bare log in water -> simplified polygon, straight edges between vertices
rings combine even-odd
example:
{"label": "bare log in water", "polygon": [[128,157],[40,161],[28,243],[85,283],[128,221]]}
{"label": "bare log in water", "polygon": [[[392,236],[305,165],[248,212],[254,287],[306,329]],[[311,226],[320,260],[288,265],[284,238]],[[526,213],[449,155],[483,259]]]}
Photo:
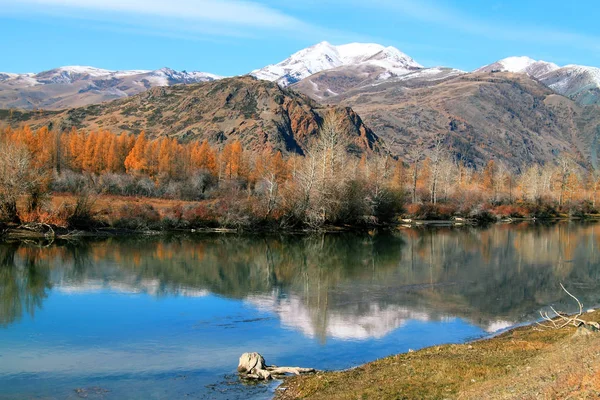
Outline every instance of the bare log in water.
{"label": "bare log in water", "polygon": [[239,358],[238,371],[241,377],[245,379],[260,380],[267,380],[280,378],[289,374],[298,375],[317,372],[312,368],[288,367],[278,367],[274,365],[267,366],[264,357],[258,353],[254,352],[252,353],[245,353]]}

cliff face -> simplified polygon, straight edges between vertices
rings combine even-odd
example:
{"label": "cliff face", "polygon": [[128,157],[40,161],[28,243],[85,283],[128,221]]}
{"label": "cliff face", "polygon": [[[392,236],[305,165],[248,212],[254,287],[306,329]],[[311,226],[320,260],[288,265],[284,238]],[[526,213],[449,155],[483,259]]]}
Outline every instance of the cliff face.
{"label": "cliff face", "polygon": [[379,140],[352,109],[342,106],[324,107],[307,97],[293,91],[280,88],[277,84],[248,77],[239,77],[204,83],[154,88],[135,96],[110,102],[60,111],[24,112],[0,113],[0,118],[12,125],[27,123],[34,127],[51,124],[56,128],[69,130],[72,126],[89,130],[106,129],[116,132],[124,131],[136,134],[144,130],[150,137],[166,135],[186,141],[207,139],[213,144],[219,145],[231,140],[240,140],[247,149],[260,150],[267,147],[286,152],[303,153],[309,143],[318,133],[319,127],[327,114],[332,113],[340,120],[352,148],[359,152],[377,150]]}

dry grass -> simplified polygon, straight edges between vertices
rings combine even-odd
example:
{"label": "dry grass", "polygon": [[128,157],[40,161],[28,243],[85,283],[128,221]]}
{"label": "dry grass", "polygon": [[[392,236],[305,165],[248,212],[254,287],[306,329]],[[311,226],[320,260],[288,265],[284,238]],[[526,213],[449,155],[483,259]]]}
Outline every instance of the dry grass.
{"label": "dry grass", "polygon": [[[320,373],[316,375],[292,378],[284,383],[285,391],[278,391],[278,399],[310,398],[315,399],[523,399],[600,398],[600,334],[576,339],[572,338],[575,328],[568,328],[558,331],[539,331],[530,326],[513,330],[495,338],[462,345],[448,345],[432,347],[415,352],[385,358],[348,371]],[[586,320],[600,320],[600,312],[585,315]]]}
{"label": "dry grass", "polygon": [[[183,206],[189,204],[197,204],[197,202],[189,202],[178,200],[161,199],[157,198],[137,197],[106,195],[100,195],[95,200],[94,207],[94,211],[101,214],[111,210],[117,210],[125,205],[132,204],[149,204],[154,207],[157,211],[162,212],[172,209],[178,206]],[[76,203],[76,196],[69,194],[54,194],[51,199],[51,205],[52,209],[57,209],[62,205],[71,205]]]}

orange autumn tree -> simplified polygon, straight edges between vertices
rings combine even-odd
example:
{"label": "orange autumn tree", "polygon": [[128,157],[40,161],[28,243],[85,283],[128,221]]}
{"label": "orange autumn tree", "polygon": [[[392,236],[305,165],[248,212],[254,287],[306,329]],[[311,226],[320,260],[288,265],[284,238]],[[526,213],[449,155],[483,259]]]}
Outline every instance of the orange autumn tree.
{"label": "orange autumn tree", "polygon": [[216,155],[214,151],[210,146],[207,140],[204,140],[201,145],[195,144],[192,150],[191,155],[191,163],[194,169],[199,170],[203,170],[211,172],[213,174],[217,174],[217,160]]}
{"label": "orange autumn tree", "polygon": [[[221,168],[222,174],[221,178],[225,178],[230,179],[239,177],[242,169],[243,159],[243,151],[241,143],[239,140],[235,140],[233,143],[229,143],[225,145],[221,154]],[[244,173],[248,173],[245,170]]]}
{"label": "orange autumn tree", "polygon": [[147,154],[148,140],[146,139],[146,135],[143,130],[136,140],[134,145],[124,161],[124,165],[127,173],[145,173],[148,169],[148,162],[146,152]]}

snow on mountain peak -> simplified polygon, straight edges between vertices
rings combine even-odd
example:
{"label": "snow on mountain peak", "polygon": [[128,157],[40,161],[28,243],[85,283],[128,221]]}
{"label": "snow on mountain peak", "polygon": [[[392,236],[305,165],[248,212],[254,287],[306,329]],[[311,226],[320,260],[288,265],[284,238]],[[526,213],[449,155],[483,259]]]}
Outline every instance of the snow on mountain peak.
{"label": "snow on mountain peak", "polygon": [[507,72],[520,73],[524,72],[527,68],[536,63],[536,60],[526,56],[517,56],[513,57],[509,57],[499,61],[498,63],[502,65]]}
{"label": "snow on mountain peak", "polygon": [[528,75],[535,78],[539,78],[544,75],[561,68],[556,64],[540,60],[538,61],[526,56],[519,56],[517,57],[509,57],[498,61],[492,64],[487,65],[476,70],[473,72],[492,72],[497,71],[517,73],[527,74]]}
{"label": "snow on mountain peak", "polygon": [[322,42],[298,51],[282,62],[259,69],[251,72],[251,75],[259,79],[275,81],[282,86],[288,86],[318,72],[343,66],[370,64],[381,68],[392,75],[403,74],[422,67],[407,55],[392,47],[385,47],[381,45],[372,43],[353,43],[337,46],[332,45],[327,42]]}
{"label": "snow on mountain peak", "polygon": [[378,44],[368,43],[352,43],[348,44],[337,46],[335,48],[340,56],[344,64],[355,64],[363,62],[367,60],[385,49],[384,47]]}

